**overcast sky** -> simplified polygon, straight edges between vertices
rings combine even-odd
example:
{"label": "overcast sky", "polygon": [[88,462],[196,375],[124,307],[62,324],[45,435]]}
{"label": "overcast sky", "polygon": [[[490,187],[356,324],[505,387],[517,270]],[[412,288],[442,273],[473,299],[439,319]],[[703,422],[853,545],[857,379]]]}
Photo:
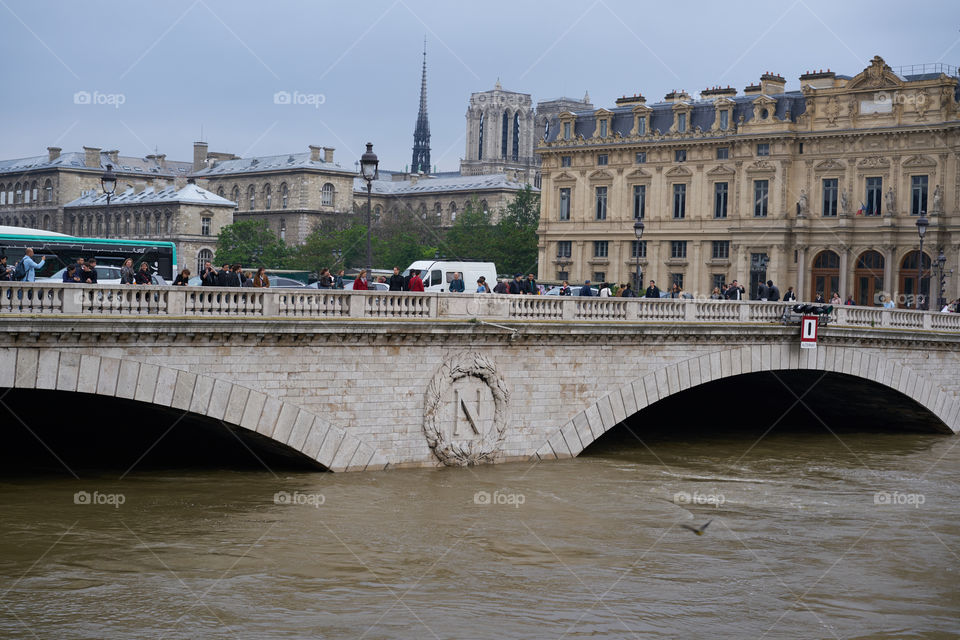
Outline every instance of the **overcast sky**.
{"label": "overcast sky", "polygon": [[[935,2],[807,0],[772,2],[648,2],[636,0],[472,1],[380,0],[338,1],[167,0],[163,2],[0,0],[1,159],[45,154],[49,145],[79,151],[84,144],[140,157],[157,149],[172,159],[191,160],[193,142],[203,136],[212,150],[252,156],[306,151],[309,144],[336,147],[336,161],[352,168],[367,140],[374,143],[383,168],[402,169],[411,161],[412,136],[418,109],[423,38],[427,38],[432,161],[441,170],[456,170],[464,153],[465,110],[471,92],[491,89],[499,77],[505,89],[532,93],[534,101],[589,93],[595,106],[611,107],[618,96],[640,92],[654,103],[672,89],[685,89],[695,96],[705,87],[730,84],[741,90],[767,70],[785,76],[788,90],[799,89],[798,75],[821,67],[853,76],[878,54],[892,66],[938,62],[960,64],[960,3],[954,0]],[[277,92],[289,93],[291,104],[275,103]]]}

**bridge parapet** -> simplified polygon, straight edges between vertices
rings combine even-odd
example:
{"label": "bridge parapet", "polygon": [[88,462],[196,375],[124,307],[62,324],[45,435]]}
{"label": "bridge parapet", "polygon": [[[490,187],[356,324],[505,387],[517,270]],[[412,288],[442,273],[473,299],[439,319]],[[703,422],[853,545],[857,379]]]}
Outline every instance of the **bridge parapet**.
{"label": "bridge parapet", "polygon": [[[155,287],[84,285],[15,282],[0,285],[0,316],[27,315],[65,315],[95,318],[125,316],[172,317],[221,317],[322,319],[350,319],[540,321],[691,323],[778,323],[788,303],[676,299],[608,298],[393,292],[362,292],[321,290],[184,287]],[[841,305],[833,311],[832,323],[839,326],[960,332],[960,314]]]}

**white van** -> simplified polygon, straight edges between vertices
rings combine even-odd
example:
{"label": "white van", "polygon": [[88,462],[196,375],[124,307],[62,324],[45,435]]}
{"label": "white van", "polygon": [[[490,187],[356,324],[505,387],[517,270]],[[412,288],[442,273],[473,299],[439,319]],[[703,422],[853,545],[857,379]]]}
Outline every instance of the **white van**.
{"label": "white van", "polygon": [[497,284],[497,272],[493,262],[460,262],[436,260],[422,260],[413,263],[401,274],[405,277],[409,275],[412,269],[420,270],[425,292],[449,292],[449,283],[454,277],[454,273],[458,272],[462,274],[465,293],[476,293],[478,277],[484,276],[491,290]]}

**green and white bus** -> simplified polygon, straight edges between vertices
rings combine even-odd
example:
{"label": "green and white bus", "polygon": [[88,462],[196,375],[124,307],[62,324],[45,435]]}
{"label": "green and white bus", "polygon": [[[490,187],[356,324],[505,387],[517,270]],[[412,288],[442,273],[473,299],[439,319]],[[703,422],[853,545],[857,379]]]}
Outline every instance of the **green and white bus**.
{"label": "green and white bus", "polygon": [[96,258],[99,265],[121,266],[128,257],[133,259],[134,267],[138,269],[141,262],[148,262],[152,272],[171,282],[177,274],[177,261],[175,243],[163,241],[90,238],[81,238],[44,230],[0,225],[0,255],[7,255],[8,265],[12,266],[24,255],[26,248],[33,248],[36,261],[45,256],[46,262],[42,271],[36,274],[37,278],[48,277],[80,258]]}

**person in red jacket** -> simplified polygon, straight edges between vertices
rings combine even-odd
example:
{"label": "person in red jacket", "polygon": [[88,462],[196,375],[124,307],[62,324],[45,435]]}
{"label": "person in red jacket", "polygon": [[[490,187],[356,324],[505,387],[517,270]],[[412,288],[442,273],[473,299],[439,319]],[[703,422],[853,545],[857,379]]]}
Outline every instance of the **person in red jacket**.
{"label": "person in red jacket", "polygon": [[424,288],[422,279],[420,277],[420,270],[414,270],[410,279],[409,284],[409,291],[414,292],[424,292]]}
{"label": "person in red jacket", "polygon": [[366,275],[367,273],[365,269],[362,269],[359,273],[353,284],[353,291],[369,290]]}

